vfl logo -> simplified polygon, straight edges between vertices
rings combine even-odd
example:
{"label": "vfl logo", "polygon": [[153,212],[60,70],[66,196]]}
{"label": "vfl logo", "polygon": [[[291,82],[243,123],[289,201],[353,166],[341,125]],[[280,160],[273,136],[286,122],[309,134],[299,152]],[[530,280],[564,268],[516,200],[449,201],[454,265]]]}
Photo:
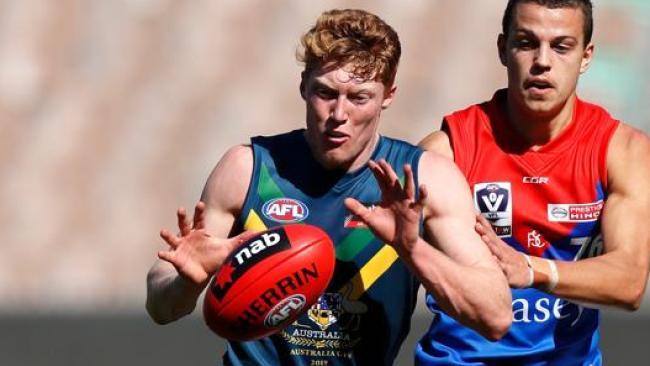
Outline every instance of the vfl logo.
{"label": "vfl logo", "polygon": [[282,226],[264,233],[252,240],[245,242],[240,246],[225,260],[223,265],[216,275],[214,286],[211,288],[216,298],[221,301],[232,285],[232,283],[240,277],[251,267],[268,257],[276,253],[289,249],[291,246]]}
{"label": "vfl logo", "polygon": [[274,328],[278,326],[295,314],[300,312],[300,311],[304,306],[306,302],[306,298],[301,294],[296,294],[284,299],[274,306],[268,313],[264,321],[265,328]]}
{"label": "vfl logo", "polygon": [[510,182],[490,182],[488,183],[478,183],[474,185],[474,200],[476,208],[481,212],[484,217],[490,221],[495,232],[500,237],[510,237],[512,234],[512,201],[511,186]]}
{"label": "vfl logo", "polygon": [[309,214],[308,207],[300,201],[295,199],[283,197],[284,198],[279,198],[268,201],[262,206],[262,212],[265,217],[276,222],[285,223],[300,222],[306,219]]}

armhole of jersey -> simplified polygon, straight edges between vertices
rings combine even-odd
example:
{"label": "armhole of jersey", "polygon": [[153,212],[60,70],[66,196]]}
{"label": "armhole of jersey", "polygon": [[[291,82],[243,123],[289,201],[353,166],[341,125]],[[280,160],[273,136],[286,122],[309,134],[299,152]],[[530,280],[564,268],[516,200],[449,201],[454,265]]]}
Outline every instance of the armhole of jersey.
{"label": "armhole of jersey", "polygon": [[253,155],[253,163],[251,177],[249,183],[248,189],[243,202],[241,211],[237,220],[236,227],[239,232],[243,232],[249,209],[250,211],[250,203],[257,189],[257,184],[259,181],[259,177],[260,171],[259,166],[262,160],[260,155],[259,148],[255,143],[255,139],[251,137],[251,151]]}
{"label": "armhole of jersey", "polygon": [[[419,180],[419,166],[422,156],[425,151],[420,148],[418,146],[413,155],[415,155],[411,159],[411,165],[414,177],[414,182],[416,190],[415,193],[415,200],[419,199],[420,195],[419,188],[420,185]],[[425,235],[424,234],[424,222],[423,215],[420,215],[419,224],[420,228],[419,231],[421,236]],[[419,280],[417,280],[419,284]]]}
{"label": "armhole of jersey", "polygon": [[603,132],[603,143],[601,148],[599,152],[598,161],[598,167],[600,172],[599,176],[604,193],[608,191],[608,175],[607,162],[609,149],[611,142],[612,137],[617,130],[620,125],[620,121],[614,120],[610,125],[608,129]]}
{"label": "armhole of jersey", "polygon": [[410,163],[411,165],[414,177],[414,182],[416,189],[416,199],[419,198],[419,165],[421,158],[422,155],[424,151],[420,148],[417,148],[415,151]]}
{"label": "armhole of jersey", "polygon": [[[444,117],[440,130],[446,133],[449,139],[450,145],[452,150],[454,161],[461,171],[465,172],[467,167],[465,159],[466,155],[461,153],[460,151],[462,147],[457,145],[460,143],[457,141],[467,141],[467,139],[463,139],[462,132],[462,128],[459,120],[452,115]],[[465,151],[466,154],[469,151]]]}

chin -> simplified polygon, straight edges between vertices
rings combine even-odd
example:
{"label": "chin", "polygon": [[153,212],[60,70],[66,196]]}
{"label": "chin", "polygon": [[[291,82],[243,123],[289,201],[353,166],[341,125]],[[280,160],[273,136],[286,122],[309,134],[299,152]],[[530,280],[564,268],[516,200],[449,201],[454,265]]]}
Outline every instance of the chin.
{"label": "chin", "polygon": [[549,114],[555,111],[557,111],[558,107],[558,103],[554,100],[546,99],[534,99],[530,98],[525,101],[525,105],[527,109],[531,112],[538,114]]}
{"label": "chin", "polygon": [[347,169],[350,164],[351,159],[340,151],[328,151],[323,154],[319,160],[323,166],[327,169]]}

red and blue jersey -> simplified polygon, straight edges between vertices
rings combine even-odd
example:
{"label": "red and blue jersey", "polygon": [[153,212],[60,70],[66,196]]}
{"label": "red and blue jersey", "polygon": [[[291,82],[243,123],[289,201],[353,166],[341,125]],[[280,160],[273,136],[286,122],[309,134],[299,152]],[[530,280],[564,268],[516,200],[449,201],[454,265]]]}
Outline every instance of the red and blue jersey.
{"label": "red and blue jersey", "polygon": [[[517,250],[532,255],[555,260],[572,261],[602,254],[600,216],[606,199],[607,185],[606,155],[609,142],[618,124],[604,109],[576,98],[572,121],[557,137],[539,149],[533,150],[508,125],[504,111],[507,96],[505,90],[499,90],[489,102],[473,106],[445,117],[443,128],[449,135],[456,163],[470,184],[476,208],[491,222],[495,231],[504,241]],[[510,331],[499,342],[489,342],[474,331],[461,325],[441,311],[431,296],[427,296],[427,305],[436,314],[431,328],[418,344],[416,351],[416,365],[602,365],[602,358],[598,346],[599,311],[533,289],[512,289],[513,324]]]}

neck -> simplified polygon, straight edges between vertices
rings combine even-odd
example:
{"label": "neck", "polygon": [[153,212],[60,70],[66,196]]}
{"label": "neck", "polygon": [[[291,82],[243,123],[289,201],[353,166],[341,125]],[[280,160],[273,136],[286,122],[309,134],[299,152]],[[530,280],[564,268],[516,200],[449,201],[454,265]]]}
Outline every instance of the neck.
{"label": "neck", "polygon": [[379,141],[379,134],[376,132],[366,146],[361,152],[351,163],[346,172],[352,172],[357,170],[366,164],[367,164],[376,148]]}
{"label": "neck", "polygon": [[561,134],[564,130],[572,121],[576,97],[574,93],[556,110],[542,113],[530,110],[516,103],[513,98],[508,97],[506,104],[506,108],[508,124],[515,130],[517,134],[523,137],[533,150],[538,149],[545,145]]}

